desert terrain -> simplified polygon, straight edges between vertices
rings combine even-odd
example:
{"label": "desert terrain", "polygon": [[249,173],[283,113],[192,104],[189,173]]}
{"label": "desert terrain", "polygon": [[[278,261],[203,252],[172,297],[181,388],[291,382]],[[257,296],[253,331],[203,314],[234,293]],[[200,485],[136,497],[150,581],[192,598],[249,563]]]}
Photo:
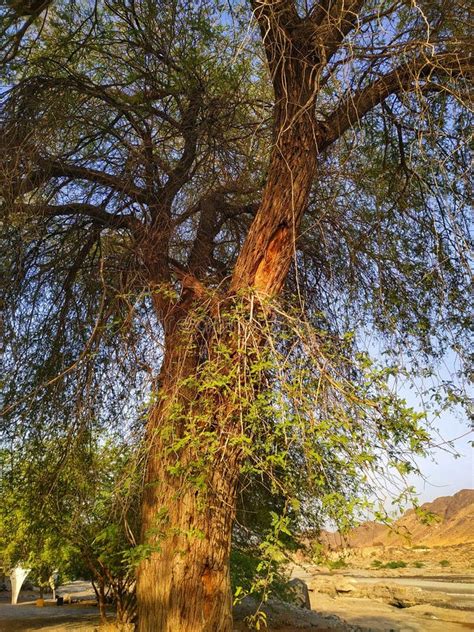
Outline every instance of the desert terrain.
{"label": "desert terrain", "polygon": [[[290,575],[303,581],[309,589],[310,610],[273,600],[265,607],[269,632],[295,632],[306,628],[325,632],[460,632],[474,629],[474,490],[462,490],[453,496],[440,498],[423,506],[424,510],[438,515],[436,521],[428,525],[420,522],[414,511],[409,511],[391,528],[372,522],[365,523],[344,539],[337,534],[327,532],[322,536],[327,548],[326,564],[316,564],[307,558],[299,558],[289,568]],[[60,588],[58,594],[71,596],[78,602],[59,607],[49,600],[43,609],[35,606],[37,595],[34,591],[22,591],[18,607],[9,605],[9,593],[0,593],[0,632],[32,632],[38,630],[45,632],[110,632],[114,630],[112,609],[109,624],[100,626],[90,583],[77,581]],[[247,630],[244,619],[255,610],[255,602],[248,600],[235,608],[235,632]]]}
{"label": "desert terrain", "polygon": [[327,564],[319,565],[301,562],[292,568],[292,576],[302,579],[309,587],[311,608],[323,614],[330,613],[340,616],[349,624],[361,626],[365,629],[381,631],[445,632],[474,629],[474,490],[465,489],[452,496],[441,497],[420,507],[425,513],[436,517],[427,524],[421,521],[414,510],[409,510],[390,527],[374,522],[364,523],[343,539],[338,533],[324,532],[322,539],[326,546]]}

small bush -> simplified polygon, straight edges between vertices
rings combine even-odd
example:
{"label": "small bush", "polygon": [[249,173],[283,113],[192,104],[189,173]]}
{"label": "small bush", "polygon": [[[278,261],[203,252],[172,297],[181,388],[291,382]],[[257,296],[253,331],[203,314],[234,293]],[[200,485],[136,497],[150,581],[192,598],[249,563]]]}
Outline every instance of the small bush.
{"label": "small bush", "polygon": [[406,562],[399,560],[401,561],[391,561],[384,565],[382,568],[391,569],[404,568],[408,567]]}
{"label": "small bush", "polygon": [[450,561],[445,559],[445,560],[440,561],[440,566],[444,568],[449,566],[451,565]]}
{"label": "small bush", "polygon": [[420,568],[424,567],[424,563],[420,561],[415,561],[413,564],[414,567],[416,568]]}
{"label": "small bush", "polygon": [[348,564],[342,559],[338,559],[334,561],[330,560],[327,565],[329,569],[334,570],[343,568],[347,568]]}
{"label": "small bush", "polygon": [[374,568],[378,569],[382,567],[383,566],[381,561],[377,559],[371,562],[371,566]]}

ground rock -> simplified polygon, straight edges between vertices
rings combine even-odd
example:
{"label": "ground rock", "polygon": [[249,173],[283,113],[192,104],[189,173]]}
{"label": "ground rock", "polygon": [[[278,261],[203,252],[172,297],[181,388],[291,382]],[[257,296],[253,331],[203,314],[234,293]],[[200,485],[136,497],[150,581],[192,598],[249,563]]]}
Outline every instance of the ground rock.
{"label": "ground rock", "polygon": [[297,606],[307,609],[311,609],[310,603],[309,590],[307,585],[302,579],[294,578],[288,582],[288,586],[289,586],[294,597],[294,601]]}
{"label": "ground rock", "polygon": [[331,578],[332,579],[324,578],[317,578],[312,581],[309,587],[310,591],[317,593],[321,593],[326,594],[334,598],[338,596],[338,593],[336,589],[336,580]]}
{"label": "ground rock", "polygon": [[[349,626],[336,616],[324,616],[314,611],[304,609],[277,599],[271,599],[263,605],[262,609],[266,614],[266,621],[269,628],[277,630],[281,628],[294,630],[311,629],[333,629],[338,632],[342,630],[345,632],[358,632],[363,629],[356,626]],[[257,600],[250,597],[246,597],[234,607],[234,621],[241,621],[255,613],[259,604]]]}
{"label": "ground rock", "polygon": [[373,585],[362,585],[357,592],[358,596],[376,600],[382,601],[396,607],[403,608],[411,607],[423,603],[427,603],[423,599],[422,590],[415,587],[406,587],[387,584],[377,584]]}
{"label": "ground rock", "polygon": [[334,580],[334,586],[336,593],[340,594],[341,593],[346,594],[355,592],[357,589],[356,583],[353,579],[344,577],[339,577]]}
{"label": "ground rock", "polygon": [[316,593],[326,594],[333,598],[348,596],[358,598],[365,598],[383,602],[396,607],[403,608],[407,608],[422,604],[430,604],[439,606],[447,605],[450,600],[449,596],[436,592],[426,591],[417,587],[405,586],[401,586],[387,582],[382,582],[375,584],[367,584],[355,582],[349,578],[339,577],[337,578],[316,578],[310,585],[310,590]]}

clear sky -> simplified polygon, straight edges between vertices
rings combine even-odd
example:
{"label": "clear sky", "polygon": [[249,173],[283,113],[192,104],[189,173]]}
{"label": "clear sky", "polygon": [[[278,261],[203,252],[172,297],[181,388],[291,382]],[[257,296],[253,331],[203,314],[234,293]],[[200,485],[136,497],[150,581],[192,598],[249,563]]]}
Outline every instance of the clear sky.
{"label": "clear sky", "polygon": [[[421,503],[430,502],[441,496],[453,495],[462,489],[474,489],[474,452],[471,444],[474,440],[474,425],[470,425],[465,411],[459,406],[447,410],[434,417],[428,410],[428,422],[431,428],[430,432],[434,446],[431,456],[424,458],[416,458],[416,462],[421,472],[419,476],[413,474],[408,476],[405,483],[414,487]],[[429,384],[418,377],[413,383],[407,381],[393,386],[398,395],[407,401],[408,405],[419,411],[425,410],[421,394]],[[453,352],[448,352],[436,372],[437,378],[429,382],[433,388],[437,380],[456,383],[460,386],[458,379],[460,368],[458,359]],[[380,481],[380,499],[387,511],[398,511],[391,501],[401,492],[403,487],[399,482],[392,484]],[[462,383],[465,394],[472,397],[473,392],[466,392],[467,386],[465,382]],[[408,502],[407,509],[411,506]],[[404,365],[410,364],[405,361]]]}
{"label": "clear sky", "polygon": [[455,459],[452,449],[446,450],[446,446],[441,446],[435,450],[434,460],[428,458],[417,460],[425,478],[412,476],[408,480],[416,487],[422,502],[431,501],[440,496],[451,495],[463,488],[474,488],[474,473],[473,450],[470,444],[474,439],[474,433],[469,427],[466,421],[459,420],[454,414],[447,413],[438,420],[440,439],[438,443],[442,444],[443,440],[454,440],[454,446],[460,457]]}
{"label": "clear sky", "polygon": [[[441,413],[439,417],[430,420],[435,430],[433,438],[436,447],[431,458],[419,459],[418,463],[423,476],[412,476],[409,482],[415,486],[422,502],[429,502],[440,496],[451,495],[462,489],[469,488],[474,488],[474,476],[473,449],[471,444],[474,440],[474,426],[468,422],[466,411],[459,406]],[[438,372],[439,379],[459,384],[458,378],[460,367],[458,359],[453,352],[448,352]],[[413,389],[404,389],[403,395],[409,404],[415,408],[423,409],[422,403]],[[464,381],[462,385],[465,395],[472,397],[473,393],[469,392],[469,387]],[[446,443],[452,441],[452,447]]]}

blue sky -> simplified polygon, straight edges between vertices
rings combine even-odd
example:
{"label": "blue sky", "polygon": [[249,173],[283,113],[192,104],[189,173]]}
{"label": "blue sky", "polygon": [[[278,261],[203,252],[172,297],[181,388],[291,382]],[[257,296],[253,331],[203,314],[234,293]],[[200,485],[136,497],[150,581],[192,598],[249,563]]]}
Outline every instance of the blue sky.
{"label": "blue sky", "polygon": [[[417,460],[423,476],[410,476],[409,481],[416,489],[422,502],[431,501],[440,496],[451,495],[462,489],[474,487],[474,476],[473,449],[470,443],[474,441],[474,429],[467,419],[466,411],[459,405],[440,413],[438,417],[434,417],[428,413],[428,421],[432,424],[433,430],[432,435],[435,448],[431,457]],[[460,370],[460,360],[453,351],[449,351],[445,356],[438,373],[439,379],[455,383],[463,389],[465,396],[473,397],[466,383],[461,384],[459,380]],[[414,389],[403,388],[403,395],[409,404],[418,409],[424,409],[422,404]]]}
{"label": "blue sky", "polygon": [[444,440],[454,440],[454,446],[459,454],[459,458],[454,457],[451,450],[445,450],[446,446],[441,446],[435,451],[434,458],[419,459],[418,462],[424,477],[410,475],[409,482],[415,486],[422,502],[431,501],[440,496],[451,495],[461,489],[474,487],[474,473],[473,450],[469,442],[474,441],[474,434],[465,420],[460,419],[452,413],[447,413],[438,420],[438,425],[440,437],[439,444]]}
{"label": "blue sky", "polygon": [[[409,485],[415,487],[420,503],[430,502],[441,496],[453,495],[462,489],[474,489],[474,452],[471,444],[474,440],[474,425],[469,422],[466,410],[459,405],[454,405],[441,412],[431,397],[435,392],[446,395],[442,387],[443,383],[451,384],[467,398],[474,402],[474,391],[466,382],[466,372],[462,370],[461,358],[451,348],[437,364],[433,363],[431,376],[424,379],[419,376],[408,378],[401,375],[390,383],[398,396],[405,400],[407,405],[418,411],[425,411],[432,443],[431,455],[424,458],[416,457],[415,462],[422,474],[409,474],[402,484],[398,475],[387,471],[387,478],[373,481],[377,490],[377,498],[389,513],[399,513],[399,509],[392,502],[403,490],[404,486]],[[384,364],[384,358],[381,352],[383,348],[375,338],[369,338],[368,347],[372,357]],[[400,353],[397,357],[399,366],[405,368],[409,374],[413,369],[409,358]],[[412,506],[408,501],[403,506],[408,509]]]}

